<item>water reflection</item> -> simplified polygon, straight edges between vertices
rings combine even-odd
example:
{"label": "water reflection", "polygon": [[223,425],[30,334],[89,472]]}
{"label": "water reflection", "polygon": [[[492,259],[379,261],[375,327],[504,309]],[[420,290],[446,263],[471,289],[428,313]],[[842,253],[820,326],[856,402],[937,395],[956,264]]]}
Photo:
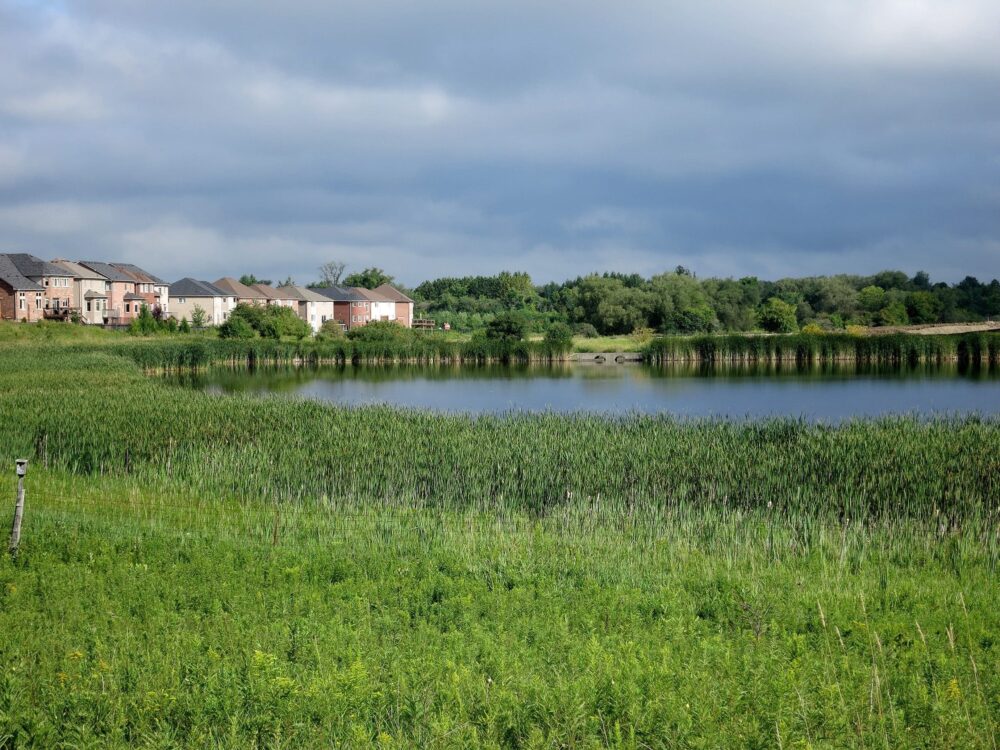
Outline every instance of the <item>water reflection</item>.
{"label": "water reflection", "polygon": [[875,365],[843,362],[793,363],[676,363],[663,366],[576,364],[462,366],[458,365],[299,367],[259,368],[254,371],[220,369],[175,378],[180,384],[217,393],[292,394],[319,400],[352,405],[380,403],[455,412],[491,413],[518,410],[672,413],[688,416],[750,417],[780,415],[833,420],[891,413],[1000,413],[1000,373],[995,365],[928,364]]}

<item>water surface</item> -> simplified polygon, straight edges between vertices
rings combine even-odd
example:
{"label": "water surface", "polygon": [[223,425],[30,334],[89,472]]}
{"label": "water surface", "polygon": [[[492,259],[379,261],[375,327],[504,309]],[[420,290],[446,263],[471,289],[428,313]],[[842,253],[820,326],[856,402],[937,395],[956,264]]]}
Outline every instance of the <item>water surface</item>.
{"label": "water surface", "polygon": [[819,365],[757,365],[749,366],[572,364],[516,366],[355,366],[303,368],[260,368],[254,371],[216,370],[180,379],[183,384],[216,393],[288,394],[344,405],[384,404],[448,412],[481,413],[532,411],[623,413],[667,413],[688,417],[722,416],[731,418],[789,416],[828,421],[892,414],[934,415],[963,413],[1000,414],[1000,372],[996,367],[945,365],[866,366],[839,363]]}

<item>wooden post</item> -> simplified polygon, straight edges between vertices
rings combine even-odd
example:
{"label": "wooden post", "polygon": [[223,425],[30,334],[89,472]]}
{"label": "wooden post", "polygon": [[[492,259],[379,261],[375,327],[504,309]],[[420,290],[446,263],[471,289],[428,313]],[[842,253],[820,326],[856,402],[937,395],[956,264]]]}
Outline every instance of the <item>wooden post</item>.
{"label": "wooden post", "polygon": [[16,473],[18,480],[17,492],[14,516],[9,547],[9,551],[12,556],[16,556],[19,546],[24,507],[25,497],[24,478],[27,472],[27,468],[28,460],[19,458],[16,462]]}

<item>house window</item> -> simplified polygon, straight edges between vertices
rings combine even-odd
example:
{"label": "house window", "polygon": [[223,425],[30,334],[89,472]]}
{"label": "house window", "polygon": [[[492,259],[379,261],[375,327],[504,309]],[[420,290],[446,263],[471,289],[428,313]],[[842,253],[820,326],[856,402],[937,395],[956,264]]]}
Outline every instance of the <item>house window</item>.
{"label": "house window", "polygon": [[92,304],[89,300],[86,303],[86,311],[91,313],[92,309]]}
{"label": "house window", "polygon": [[179,304],[186,304],[186,298],[184,297],[179,297],[178,300]]}
{"label": "house window", "polygon": [[26,296],[24,292],[19,293],[18,306],[21,311],[26,310]]}
{"label": "house window", "polygon": [[37,294],[36,293],[35,299],[36,305],[36,309],[42,309],[43,305],[43,298]]}
{"label": "house window", "polygon": [[131,304],[127,303],[125,305],[125,312],[128,313],[130,312],[130,305]]}

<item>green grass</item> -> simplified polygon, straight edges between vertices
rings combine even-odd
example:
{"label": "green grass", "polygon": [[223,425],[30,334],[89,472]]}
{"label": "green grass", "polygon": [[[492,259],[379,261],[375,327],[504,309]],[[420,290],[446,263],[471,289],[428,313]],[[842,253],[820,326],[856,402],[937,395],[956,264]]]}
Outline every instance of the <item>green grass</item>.
{"label": "green grass", "polygon": [[649,342],[649,338],[645,336],[638,336],[626,335],[624,336],[602,336],[590,338],[580,337],[574,337],[574,351],[581,353],[610,352],[641,352]]}
{"label": "green grass", "polygon": [[[349,410],[281,398],[220,397],[182,389],[143,374],[110,343],[0,344],[0,468],[22,455],[32,458],[23,546],[17,561],[0,561],[0,747],[858,747],[993,748],[1000,714],[998,567],[1000,560],[1000,424],[995,419],[881,420],[830,427],[785,420],[751,423],[555,416],[449,417],[380,408]],[[5,472],[0,497],[13,497],[13,472]]]}

